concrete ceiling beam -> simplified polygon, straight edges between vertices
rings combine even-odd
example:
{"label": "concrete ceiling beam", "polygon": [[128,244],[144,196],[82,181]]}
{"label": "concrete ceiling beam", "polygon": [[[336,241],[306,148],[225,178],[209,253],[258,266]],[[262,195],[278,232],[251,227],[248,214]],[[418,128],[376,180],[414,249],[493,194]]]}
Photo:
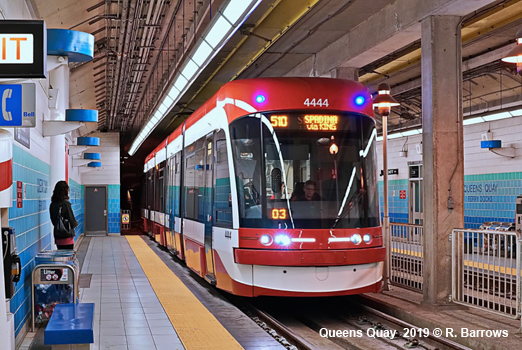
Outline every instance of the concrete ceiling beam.
{"label": "concrete ceiling beam", "polygon": [[[505,46],[504,46],[464,61],[462,65],[462,69],[463,73],[470,70],[480,67],[487,64],[498,60],[505,56],[514,46],[514,44],[510,44]],[[419,77],[415,79],[392,87],[392,95],[398,95],[407,92],[420,87],[421,85],[421,78]],[[376,90],[376,88],[381,81],[378,81],[366,86],[372,91]]]}
{"label": "concrete ceiling beam", "polygon": [[445,15],[464,16],[494,2],[493,0],[426,0],[420,1],[398,0],[373,15],[359,25],[315,55],[309,58],[288,73],[287,76],[310,75],[310,65],[317,76],[323,75],[338,67],[362,67],[383,57],[410,43],[420,39],[421,33],[420,21],[431,15]]}

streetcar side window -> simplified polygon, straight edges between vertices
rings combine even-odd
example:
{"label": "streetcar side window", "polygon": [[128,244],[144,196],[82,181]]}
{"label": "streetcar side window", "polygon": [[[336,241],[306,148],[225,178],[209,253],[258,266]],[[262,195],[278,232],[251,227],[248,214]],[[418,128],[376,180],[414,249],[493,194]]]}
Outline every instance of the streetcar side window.
{"label": "streetcar side window", "polygon": [[167,215],[171,216],[172,212],[173,204],[173,173],[174,157],[167,159],[167,166],[168,172],[167,170],[166,189],[165,187],[166,193],[166,207],[165,205],[166,213]]}
{"label": "streetcar side window", "polygon": [[185,217],[189,219],[196,220],[200,222],[204,222],[204,212],[203,207],[204,203],[203,196],[205,192],[205,163],[206,139],[205,137],[198,140],[194,143],[186,148],[187,157],[186,158],[186,169],[184,185],[185,191]]}
{"label": "streetcar side window", "polygon": [[181,152],[177,153],[168,159],[168,180],[166,206],[166,212],[169,216],[169,221],[170,229],[174,229],[175,221],[175,217],[180,217],[180,196],[181,192],[180,185],[181,171],[179,162],[181,158]]}
{"label": "streetcar side window", "polygon": [[180,217],[180,206],[181,186],[180,188],[181,182],[181,152],[178,152],[175,156],[173,164],[174,168],[172,172],[174,174],[173,187],[173,213],[175,217]]}
{"label": "streetcar side window", "polygon": [[154,183],[153,178],[154,176],[153,171],[154,173],[154,168],[150,169],[149,169],[146,175],[147,182],[146,199],[146,208],[150,210],[154,210],[153,200],[154,198]]}
{"label": "streetcar side window", "polygon": [[159,212],[164,213],[164,173],[165,167],[164,169],[165,164],[166,163],[162,162],[159,169],[157,171],[156,169],[157,178],[155,182],[155,211]]}
{"label": "streetcar side window", "polygon": [[215,225],[221,227],[232,227],[231,191],[227,147],[227,142],[224,130],[220,130],[215,135],[215,144],[216,154],[215,163],[214,192]]}
{"label": "streetcar side window", "polygon": [[184,189],[185,193],[184,212],[184,217],[190,219],[197,220],[198,214],[198,208],[197,204],[199,192],[199,189],[195,187],[195,180],[194,178],[196,161],[195,160],[194,143],[185,149],[186,158],[185,160]]}
{"label": "streetcar side window", "polygon": [[195,185],[195,189],[197,189],[198,196],[194,198],[195,200],[195,207],[198,215],[194,218],[200,222],[204,222],[204,197],[206,192],[205,185],[205,165],[206,143],[206,138],[200,138],[196,143],[195,164],[194,181]]}

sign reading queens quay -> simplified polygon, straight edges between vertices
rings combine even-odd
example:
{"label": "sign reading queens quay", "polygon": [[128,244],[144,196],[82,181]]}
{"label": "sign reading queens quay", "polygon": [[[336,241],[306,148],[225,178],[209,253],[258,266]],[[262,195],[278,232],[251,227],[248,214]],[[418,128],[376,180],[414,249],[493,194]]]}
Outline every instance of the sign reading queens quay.
{"label": "sign reading queens quay", "polygon": [[0,79],[13,78],[46,78],[47,71],[46,67],[47,57],[47,34],[45,22],[40,20],[2,20],[0,23]]}

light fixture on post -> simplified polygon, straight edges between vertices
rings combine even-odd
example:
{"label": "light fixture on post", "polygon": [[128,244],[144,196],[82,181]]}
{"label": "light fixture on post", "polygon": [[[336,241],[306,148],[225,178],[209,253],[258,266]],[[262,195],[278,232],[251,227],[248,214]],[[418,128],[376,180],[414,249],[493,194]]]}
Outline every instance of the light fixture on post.
{"label": "light fixture on post", "polygon": [[516,38],[517,46],[510,51],[507,55],[506,57],[502,58],[502,61],[510,63],[515,63],[517,67],[517,73],[521,74],[522,66],[522,29],[519,29],[516,34]]}
{"label": "light fixture on post", "polygon": [[384,205],[383,212],[383,219],[384,223],[383,228],[383,235],[386,248],[386,266],[384,271],[385,275],[384,282],[385,283],[384,288],[389,291],[389,281],[391,273],[391,237],[389,219],[388,196],[388,180],[387,157],[387,118],[391,111],[391,107],[398,106],[399,104],[390,94],[390,88],[388,84],[383,83],[378,86],[378,96],[376,96],[373,102],[373,107],[378,109],[378,113],[382,116],[383,139],[383,201]]}

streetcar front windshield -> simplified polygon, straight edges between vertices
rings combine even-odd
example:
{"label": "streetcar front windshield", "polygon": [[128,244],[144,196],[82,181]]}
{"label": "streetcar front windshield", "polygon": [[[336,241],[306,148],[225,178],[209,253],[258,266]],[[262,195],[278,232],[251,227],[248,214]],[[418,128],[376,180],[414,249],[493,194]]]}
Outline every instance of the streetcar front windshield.
{"label": "streetcar front windshield", "polygon": [[349,112],[338,113],[332,112],[315,114],[295,112],[284,113],[257,113],[242,117],[231,123],[230,130],[238,195],[240,227],[259,228],[301,228],[305,229],[374,227],[379,225],[375,151],[376,133],[374,120],[367,116]]}

